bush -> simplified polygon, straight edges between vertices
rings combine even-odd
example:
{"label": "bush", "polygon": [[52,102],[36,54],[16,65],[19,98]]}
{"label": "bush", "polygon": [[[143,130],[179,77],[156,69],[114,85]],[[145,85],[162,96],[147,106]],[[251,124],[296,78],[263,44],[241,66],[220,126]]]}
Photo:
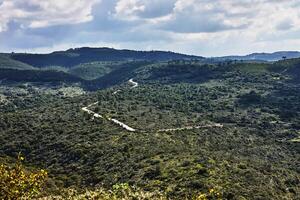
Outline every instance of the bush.
{"label": "bush", "polygon": [[40,191],[47,177],[47,172],[44,170],[40,170],[36,172],[28,172],[22,164],[23,158],[19,153],[18,159],[14,166],[10,166],[5,164],[0,164],[0,199],[14,200],[23,199],[30,199],[37,195]]}
{"label": "bush", "polygon": [[66,199],[83,200],[89,199],[110,200],[163,200],[167,200],[166,194],[165,194],[161,192],[152,192],[144,191],[138,188],[129,186],[126,182],[121,184],[117,184],[113,186],[112,190],[108,190],[103,188],[99,188],[94,190],[79,191],[75,189],[66,189],[62,191],[61,191],[60,195],[56,196],[50,196],[41,198],[38,200],[62,200]]}
{"label": "bush", "polygon": [[197,200],[221,200],[223,199],[222,194],[215,188],[211,188],[213,189],[209,189],[208,193],[201,193],[194,199]]}

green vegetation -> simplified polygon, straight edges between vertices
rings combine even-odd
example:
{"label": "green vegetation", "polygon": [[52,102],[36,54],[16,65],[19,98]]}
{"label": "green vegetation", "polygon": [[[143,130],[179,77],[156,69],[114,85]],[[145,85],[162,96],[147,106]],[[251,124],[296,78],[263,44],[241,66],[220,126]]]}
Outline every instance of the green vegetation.
{"label": "green vegetation", "polygon": [[22,164],[24,158],[19,154],[17,162],[12,166],[5,164],[0,164],[0,199],[14,200],[25,199],[30,199],[38,195],[47,177],[47,173],[44,169],[36,172],[28,172]]}
{"label": "green vegetation", "polygon": [[72,67],[69,71],[69,73],[86,80],[93,80],[101,77],[108,74],[114,70],[115,70],[121,67],[123,62],[93,62],[91,63],[87,63],[81,64],[77,66]]}
{"label": "green vegetation", "polygon": [[[5,100],[0,101],[0,155],[14,157],[21,152],[27,157],[25,164],[49,170],[49,182],[44,193],[47,198],[58,196],[62,199],[73,194],[75,199],[83,199],[85,195],[103,195],[103,199],[128,198],[136,194],[165,199],[298,199],[300,195],[300,179],[299,166],[300,150],[299,146],[300,118],[300,110],[299,59],[266,64],[226,62],[214,64],[205,64],[195,61],[153,62],[139,61],[126,62],[119,66],[109,65],[110,71],[104,71],[100,78],[88,81],[78,80],[86,87],[95,89],[103,88],[97,91],[88,91],[79,95],[65,95],[60,92],[62,88],[81,86],[64,80],[62,84],[46,84],[42,77],[39,82],[24,84],[21,80],[17,82],[4,82],[0,89],[1,94]],[[94,118],[80,109],[98,101],[100,101],[89,109],[108,118],[113,117],[139,130],[136,132],[129,132],[105,119]],[[196,129],[158,132],[159,129],[204,125],[221,122],[224,128],[208,127]],[[131,88],[127,81],[132,78],[139,83],[139,87]],[[118,94],[112,94],[119,89]]]}
{"label": "green vegetation", "polygon": [[232,69],[238,71],[245,73],[259,74],[266,73],[267,73],[268,69],[268,68],[270,65],[271,64],[263,63],[244,63],[240,64],[236,64],[232,65]]}

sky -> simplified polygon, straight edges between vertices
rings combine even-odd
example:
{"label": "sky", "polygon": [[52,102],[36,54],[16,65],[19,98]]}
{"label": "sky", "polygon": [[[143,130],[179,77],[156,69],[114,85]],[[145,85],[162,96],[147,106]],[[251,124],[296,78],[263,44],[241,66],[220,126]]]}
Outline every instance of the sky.
{"label": "sky", "polygon": [[300,50],[300,0],[0,0],[0,52],[33,52],[44,53],[53,51],[85,46],[94,47],[111,47],[121,49],[148,50],[165,50],[204,56],[241,55],[257,52],[272,52],[284,50]]}

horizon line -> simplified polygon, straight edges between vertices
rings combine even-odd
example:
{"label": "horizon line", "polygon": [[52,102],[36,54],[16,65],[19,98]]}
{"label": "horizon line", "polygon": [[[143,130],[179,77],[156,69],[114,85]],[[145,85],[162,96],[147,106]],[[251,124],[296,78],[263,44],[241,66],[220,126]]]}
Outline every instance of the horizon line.
{"label": "horizon line", "polygon": [[267,54],[282,53],[286,52],[295,53],[300,53],[300,50],[281,50],[269,52],[260,51],[256,51],[251,53],[245,54],[232,54],[217,56],[205,56],[192,54],[180,52],[178,52],[170,50],[161,50],[157,49],[147,50],[135,49],[123,48],[119,48],[104,46],[92,47],[94,46],[79,46],[81,47],[64,48],[66,49],[55,50],[44,52],[38,53],[38,51],[20,51],[0,52],[0,54],[14,54],[12,53],[19,54],[38,54],[43,55],[60,52],[65,52],[71,50],[82,49],[86,48],[93,49],[109,49],[122,51],[129,50],[127,51],[147,52],[167,52],[191,56],[199,57],[210,58],[230,57],[239,56],[248,56],[252,54]]}

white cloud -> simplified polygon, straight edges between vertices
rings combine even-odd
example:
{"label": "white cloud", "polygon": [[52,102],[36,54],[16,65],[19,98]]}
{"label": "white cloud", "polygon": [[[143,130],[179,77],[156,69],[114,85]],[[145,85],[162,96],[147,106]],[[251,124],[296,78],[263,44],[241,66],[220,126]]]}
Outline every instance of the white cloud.
{"label": "white cloud", "polygon": [[0,4],[0,32],[7,30],[7,25],[11,22],[15,22],[19,23],[21,27],[38,28],[42,27],[46,27],[55,25],[74,24],[90,21],[93,19],[92,12],[92,6],[100,1],[98,0],[42,0],[44,1],[39,0],[3,0],[2,4]]}
{"label": "white cloud", "polygon": [[[158,22],[162,22],[159,27],[169,31],[185,33],[200,33],[209,32],[228,31],[238,29],[256,31],[262,27],[266,27],[270,30],[274,30],[278,27],[278,23],[283,21],[284,18],[288,17],[294,22],[293,25],[297,25],[299,22],[299,9],[295,6],[299,4],[299,0],[287,0],[283,1],[275,0],[245,0],[241,1],[233,0],[167,0],[163,1],[151,0],[119,0],[116,5],[115,10],[115,17],[121,20],[141,20],[145,23]],[[254,26],[257,30],[252,30]]]}
{"label": "white cloud", "polygon": [[175,5],[176,0],[123,0],[119,0],[116,5],[115,8],[115,13],[116,17],[122,18],[122,20],[130,20],[139,19],[155,18],[162,17],[169,14],[173,9]]}
{"label": "white cloud", "polygon": [[[64,43],[79,46],[86,44],[119,44],[123,48],[148,48],[170,50],[188,53],[207,55],[217,55],[229,53],[243,53],[253,51],[265,51],[278,48],[282,45],[283,50],[293,44],[299,44],[300,38],[300,0],[102,0],[97,5],[98,0],[0,0],[0,40],[2,46],[14,48],[44,48],[48,49],[52,46],[64,47]],[[296,48],[292,45],[289,49]],[[29,38],[34,38],[31,42]]]}
{"label": "white cloud", "polygon": [[117,2],[115,9],[116,15],[116,17],[121,18],[123,18],[127,20],[132,20],[136,18],[135,15],[139,12],[145,10],[145,7],[140,0],[119,0],[121,1]]}

